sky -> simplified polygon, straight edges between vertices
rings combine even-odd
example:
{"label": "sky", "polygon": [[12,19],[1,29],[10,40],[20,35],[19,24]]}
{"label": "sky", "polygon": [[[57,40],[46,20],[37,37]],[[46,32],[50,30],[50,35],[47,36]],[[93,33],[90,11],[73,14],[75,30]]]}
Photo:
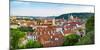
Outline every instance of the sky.
{"label": "sky", "polygon": [[51,16],[58,16],[62,14],[70,13],[77,12],[90,12],[94,13],[94,6],[90,5],[85,6],[87,5],[80,5],[66,4],[57,4],[49,3],[35,2],[30,2],[16,1],[11,1],[10,4],[10,16],[40,16],[44,17]]}

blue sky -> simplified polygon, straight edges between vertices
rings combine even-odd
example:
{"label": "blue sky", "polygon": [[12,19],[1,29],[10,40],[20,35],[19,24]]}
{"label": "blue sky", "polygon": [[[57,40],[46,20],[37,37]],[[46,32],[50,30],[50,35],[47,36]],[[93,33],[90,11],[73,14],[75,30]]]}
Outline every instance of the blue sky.
{"label": "blue sky", "polygon": [[10,15],[13,16],[44,16],[42,17],[51,16],[58,16],[62,14],[76,12],[92,12],[93,14],[94,10],[94,6],[84,6],[78,5],[64,4],[54,4],[48,3],[34,2],[29,2],[15,1],[11,1],[10,4]]}

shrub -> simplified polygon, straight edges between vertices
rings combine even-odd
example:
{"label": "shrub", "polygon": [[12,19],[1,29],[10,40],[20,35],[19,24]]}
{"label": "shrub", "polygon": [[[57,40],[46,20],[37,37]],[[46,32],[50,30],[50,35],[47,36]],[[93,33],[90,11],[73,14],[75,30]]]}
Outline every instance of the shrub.
{"label": "shrub", "polygon": [[94,16],[92,16],[89,18],[88,19],[86,23],[86,32],[88,32],[94,30]]}
{"label": "shrub", "polygon": [[15,49],[18,48],[18,42],[20,38],[25,36],[25,33],[20,31],[17,29],[11,29],[10,32],[10,41],[11,49]]}
{"label": "shrub", "polygon": [[19,27],[18,29],[23,32],[33,32],[34,30],[33,31],[32,27]]}
{"label": "shrub", "polygon": [[26,46],[28,47],[26,48],[39,48],[43,46],[39,43],[41,42],[30,40],[29,40]]}
{"label": "shrub", "polygon": [[80,41],[76,44],[81,45],[85,45],[90,44],[94,44],[94,31],[90,31],[92,32],[88,32],[84,37],[80,38]]}
{"label": "shrub", "polygon": [[88,18],[86,24],[86,35],[84,37],[80,38],[80,41],[76,44],[81,45],[90,44],[94,44],[94,16],[92,16]]}
{"label": "shrub", "polygon": [[73,44],[77,43],[80,37],[79,35],[75,34],[71,34],[69,35],[64,37],[64,41],[63,45],[66,46],[75,45]]}

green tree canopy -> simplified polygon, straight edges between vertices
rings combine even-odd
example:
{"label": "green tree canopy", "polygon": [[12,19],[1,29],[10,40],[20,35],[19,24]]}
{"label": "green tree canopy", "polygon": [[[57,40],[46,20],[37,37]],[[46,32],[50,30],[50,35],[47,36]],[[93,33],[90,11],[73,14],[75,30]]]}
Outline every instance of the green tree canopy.
{"label": "green tree canopy", "polygon": [[86,32],[88,32],[92,30],[94,30],[94,16],[92,16],[87,20],[86,25]]}
{"label": "green tree canopy", "polygon": [[90,44],[94,44],[94,31],[90,31],[92,32],[88,32],[84,37],[80,38],[80,41],[76,44],[81,45],[85,45]]}
{"label": "green tree canopy", "polygon": [[80,38],[80,41],[76,44],[80,45],[84,45],[87,44],[85,45],[90,44],[94,44],[94,16],[92,16],[89,18],[88,19],[86,23],[86,35],[84,37]]}
{"label": "green tree canopy", "polygon": [[10,40],[11,44],[10,42],[11,46],[11,49],[14,49],[18,47],[18,42],[20,38],[25,36],[25,33],[20,31],[17,29],[10,29]]}
{"label": "green tree canopy", "polygon": [[33,27],[22,27],[18,28],[20,31],[25,32],[31,32],[35,31],[31,28]]}
{"label": "green tree canopy", "polygon": [[28,47],[26,48],[38,48],[42,47],[41,43],[37,41],[29,40],[26,46]]}
{"label": "green tree canopy", "polygon": [[73,44],[77,43],[80,37],[79,35],[75,34],[71,34],[69,35],[64,37],[64,44],[62,45],[66,46],[75,45]]}

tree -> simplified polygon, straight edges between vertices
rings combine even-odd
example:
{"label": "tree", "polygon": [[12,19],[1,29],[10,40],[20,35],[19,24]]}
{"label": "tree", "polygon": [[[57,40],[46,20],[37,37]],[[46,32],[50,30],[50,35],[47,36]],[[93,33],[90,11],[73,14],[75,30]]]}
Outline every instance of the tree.
{"label": "tree", "polygon": [[25,33],[20,31],[17,29],[10,29],[10,39],[11,49],[15,49],[18,48],[18,42],[20,38],[25,36]]}
{"label": "tree", "polygon": [[79,39],[81,40],[77,43],[75,44],[80,45],[85,45],[90,44],[94,44],[94,31],[90,31],[92,32],[89,32],[83,37]]}
{"label": "tree", "polygon": [[29,40],[26,46],[28,47],[26,48],[38,48],[42,47],[41,43],[37,41]]}
{"label": "tree", "polygon": [[92,30],[94,30],[94,16],[92,16],[89,18],[88,19],[86,23],[86,32],[88,32]]}
{"label": "tree", "polygon": [[20,31],[25,32],[31,32],[35,31],[31,28],[33,27],[22,27],[18,28]]}
{"label": "tree", "polygon": [[92,16],[89,18],[88,19],[86,23],[86,35],[84,37],[80,38],[80,41],[76,44],[81,45],[94,44],[94,16]]}
{"label": "tree", "polygon": [[69,35],[64,37],[64,41],[63,45],[66,46],[75,45],[75,43],[77,43],[80,37],[79,35],[75,34],[71,34]]}

